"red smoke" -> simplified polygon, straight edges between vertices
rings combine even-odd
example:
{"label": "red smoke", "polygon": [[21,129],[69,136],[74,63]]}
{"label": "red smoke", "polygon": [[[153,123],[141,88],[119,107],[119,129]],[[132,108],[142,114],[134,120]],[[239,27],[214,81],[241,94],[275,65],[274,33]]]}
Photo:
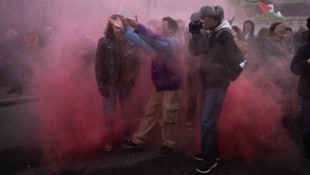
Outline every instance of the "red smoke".
{"label": "red smoke", "polygon": [[282,104],[279,103],[279,98],[286,96],[280,92],[282,91],[267,79],[266,74],[261,75],[258,73],[254,75],[243,75],[235,82],[230,85],[226,98],[225,103],[221,117],[219,121],[219,139],[220,151],[222,155],[227,158],[232,157],[236,157],[241,158],[246,161],[251,161],[263,159],[272,159],[279,155],[283,156],[295,156],[296,150],[291,140],[288,135],[288,131],[283,127],[282,118],[285,113],[282,109]]}

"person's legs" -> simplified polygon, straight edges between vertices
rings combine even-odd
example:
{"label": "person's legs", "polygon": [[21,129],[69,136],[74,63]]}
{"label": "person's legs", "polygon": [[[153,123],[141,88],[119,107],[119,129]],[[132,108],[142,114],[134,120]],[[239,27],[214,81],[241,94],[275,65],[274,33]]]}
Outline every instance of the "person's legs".
{"label": "person's legs", "polygon": [[169,147],[173,148],[175,147],[176,139],[176,127],[177,113],[179,112],[180,108],[180,90],[176,90],[172,91],[164,91],[162,92],[163,96],[162,101],[162,110],[161,123],[162,133],[163,145]]}
{"label": "person's legs", "polygon": [[304,149],[304,153],[307,158],[310,158],[310,98],[301,97],[302,107],[302,111],[301,111],[303,127],[303,139]]}
{"label": "person's legs", "polygon": [[131,102],[132,86],[130,85],[126,85],[128,86],[123,86],[119,87],[118,92],[119,90],[119,98],[121,110],[122,119],[123,126],[122,124],[123,131],[123,135],[126,139],[127,138],[132,134],[131,132],[132,122],[133,116],[130,115],[134,115],[133,112],[133,106],[131,106]]}
{"label": "person's legs", "polygon": [[114,122],[114,117],[116,110],[116,87],[114,86],[110,86],[108,87],[109,95],[108,97],[103,97],[103,101],[104,119],[104,123],[106,131],[106,135],[105,146],[107,151],[110,151],[112,148],[111,142],[112,138],[112,133]]}
{"label": "person's legs", "polygon": [[156,91],[156,89],[154,88],[151,93],[147,104],[145,110],[144,115],[141,119],[138,128],[134,134],[132,138],[132,141],[137,144],[144,144],[144,142],[148,135],[151,130],[157,122],[158,118],[160,115],[162,110],[162,106],[161,102],[162,96],[160,92]]}
{"label": "person's legs", "polygon": [[[189,70],[187,76],[187,116],[186,114],[187,124],[190,125],[192,125],[193,119],[195,118],[196,114],[197,105],[199,88],[200,85],[199,78],[197,71],[193,70]],[[188,126],[190,127],[192,126]]]}
{"label": "person's legs", "polygon": [[201,149],[203,161],[200,167],[200,169],[210,168],[216,164],[216,160],[218,157],[218,147],[217,138],[218,134],[217,129],[217,122],[220,116],[220,115],[225,97],[226,93],[226,89],[207,89],[202,91],[201,98],[201,116],[202,120],[201,127]]}

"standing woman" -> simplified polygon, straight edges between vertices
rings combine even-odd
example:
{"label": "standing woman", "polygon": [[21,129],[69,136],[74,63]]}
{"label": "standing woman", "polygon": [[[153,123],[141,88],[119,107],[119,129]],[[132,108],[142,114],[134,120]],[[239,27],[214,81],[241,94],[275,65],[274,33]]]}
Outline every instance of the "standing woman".
{"label": "standing woman", "polygon": [[[107,131],[107,136],[105,142],[105,151],[112,151],[112,131],[114,126],[117,100],[117,97],[119,100],[124,124],[123,129],[124,138],[130,135],[130,122],[131,124],[130,116],[132,107],[130,107],[130,99],[132,92],[132,88],[135,82],[139,69],[139,61],[137,57],[137,47],[130,41],[123,37],[122,30],[113,25],[109,21],[105,32],[105,36],[99,39],[96,52],[95,73],[99,92],[103,98],[103,105],[105,121],[105,127]],[[115,14],[110,17],[113,19],[119,18],[123,20],[123,16]]]}

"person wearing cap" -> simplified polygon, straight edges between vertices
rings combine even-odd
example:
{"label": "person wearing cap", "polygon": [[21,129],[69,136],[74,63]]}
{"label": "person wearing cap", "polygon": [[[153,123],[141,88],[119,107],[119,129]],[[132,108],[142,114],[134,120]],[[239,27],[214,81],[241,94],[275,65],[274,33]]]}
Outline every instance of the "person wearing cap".
{"label": "person wearing cap", "polygon": [[235,57],[231,56],[237,47],[233,38],[230,24],[226,21],[223,21],[224,17],[224,9],[220,6],[202,6],[199,12],[200,17],[203,22],[204,29],[208,30],[208,36],[204,37],[198,43],[200,47],[199,55],[201,56],[199,71],[199,76],[202,88],[200,93],[201,107],[200,116],[201,114],[201,154],[195,155],[195,159],[200,160],[200,163],[196,171],[203,174],[209,173],[212,169],[216,167],[219,159],[218,144],[218,134],[217,123],[219,119],[228,87],[231,81],[230,74],[230,68],[233,64]]}

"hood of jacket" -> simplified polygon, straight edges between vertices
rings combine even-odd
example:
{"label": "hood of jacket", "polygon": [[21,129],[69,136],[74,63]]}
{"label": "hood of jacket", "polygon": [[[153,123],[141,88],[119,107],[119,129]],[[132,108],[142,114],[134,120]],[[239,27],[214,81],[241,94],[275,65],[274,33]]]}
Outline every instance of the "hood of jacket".
{"label": "hood of jacket", "polygon": [[216,27],[214,31],[215,31],[215,32],[220,30],[224,28],[226,28],[232,30],[231,25],[230,26],[229,22],[225,21],[223,21],[220,25]]}

